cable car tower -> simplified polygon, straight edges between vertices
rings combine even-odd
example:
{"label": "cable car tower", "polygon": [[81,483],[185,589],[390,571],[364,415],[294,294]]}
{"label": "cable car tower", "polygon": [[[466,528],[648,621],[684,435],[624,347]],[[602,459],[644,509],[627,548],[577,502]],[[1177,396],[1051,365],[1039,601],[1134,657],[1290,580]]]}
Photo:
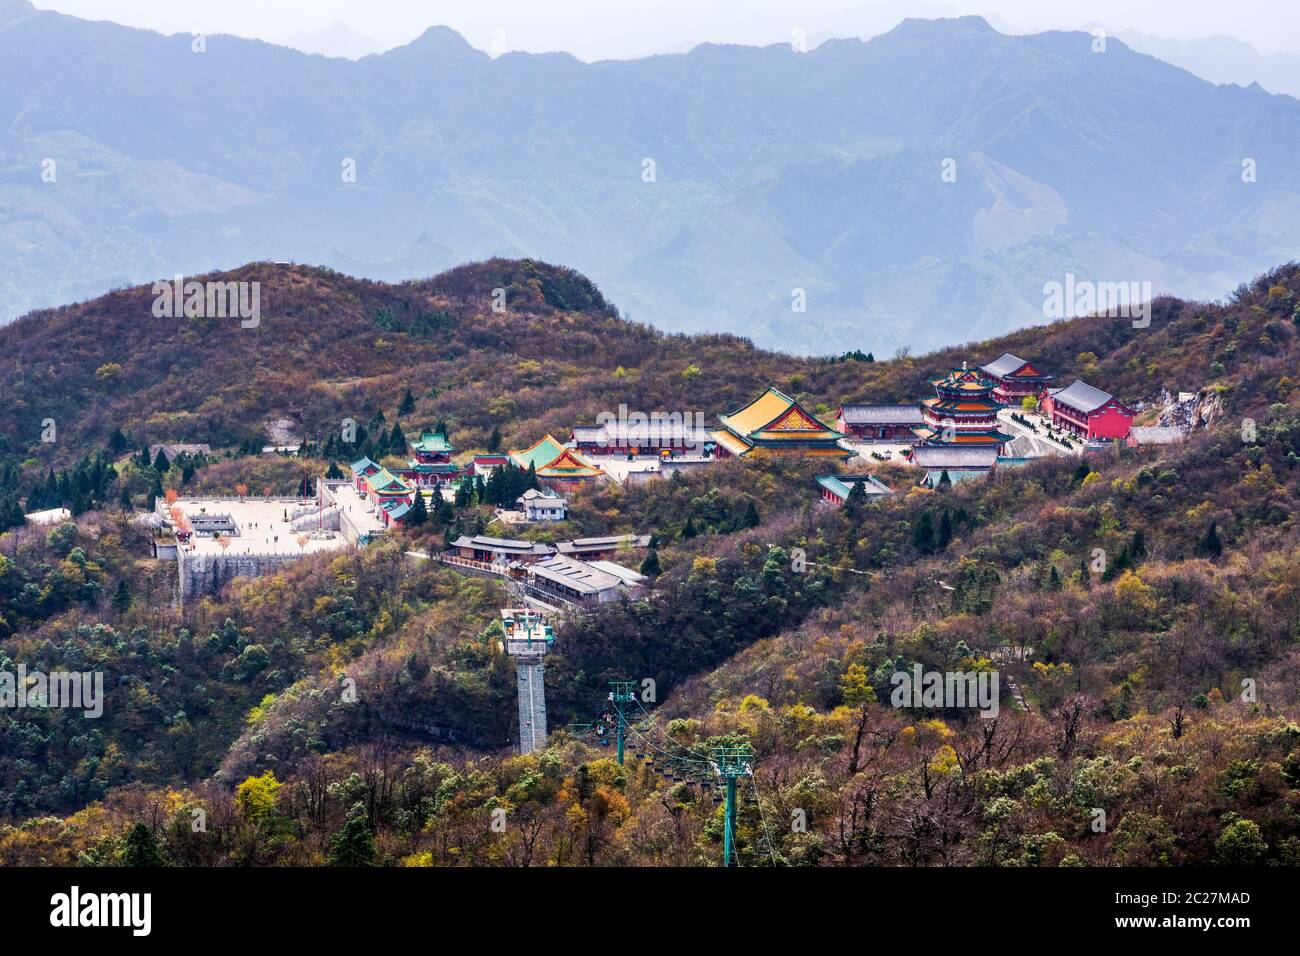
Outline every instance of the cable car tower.
{"label": "cable car tower", "polygon": [[504,638],[500,648],[515,659],[518,691],[520,754],[527,754],[546,747],[547,727],[544,680],[544,655],[553,646],[555,639],[553,629],[541,612],[530,608],[509,608],[501,610]]}
{"label": "cable car tower", "polygon": [[[692,749],[655,728],[655,717],[648,713],[637,698],[635,681],[611,681],[606,707],[591,723],[572,723],[567,728],[574,735],[590,735],[602,746],[608,746],[612,735],[617,742],[617,760],[623,766],[625,747],[629,734],[634,763],[672,783],[685,785],[715,807],[723,801],[723,867],[739,866],[738,837],[738,781],[748,779],[750,793],[744,797],[747,805],[760,806],[754,779],[755,753],[750,745],[716,746],[706,751]],[[763,831],[755,844],[775,862],[774,846],[764,818]],[[636,705],[643,719],[629,719],[629,705]],[[644,763],[638,760],[644,750]]]}
{"label": "cable car tower", "polygon": [[754,754],[749,747],[725,747],[714,749],[713,754],[712,766],[715,773],[725,781],[724,845],[723,862],[724,867],[738,867],[736,845],[737,819],[736,794],[736,781],[740,776],[753,776]]}

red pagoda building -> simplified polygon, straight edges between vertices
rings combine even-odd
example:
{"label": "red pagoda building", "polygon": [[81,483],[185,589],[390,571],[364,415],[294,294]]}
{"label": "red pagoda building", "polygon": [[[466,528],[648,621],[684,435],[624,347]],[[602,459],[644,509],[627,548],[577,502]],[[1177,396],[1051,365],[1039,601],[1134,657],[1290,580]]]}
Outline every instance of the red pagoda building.
{"label": "red pagoda building", "polygon": [[408,461],[407,468],[398,470],[397,474],[405,480],[417,486],[426,487],[449,482],[462,477],[463,469],[452,461],[453,447],[442,432],[423,431],[419,440],[409,442],[412,456]]}
{"label": "red pagoda building", "polygon": [[931,382],[936,391],[936,397],[923,400],[921,404],[924,424],[917,432],[927,446],[942,445],[960,447],[992,447],[999,450],[1014,437],[999,430],[998,412],[1005,406],[992,395],[997,384],[980,369],[970,369],[965,361],[960,369],[954,369],[945,376]]}
{"label": "red pagoda building", "polygon": [[1005,405],[1020,404],[1024,398],[1038,399],[1043,390],[1051,386],[1055,376],[1041,372],[1031,363],[1010,353],[1005,354],[980,368],[994,381],[993,397]]}

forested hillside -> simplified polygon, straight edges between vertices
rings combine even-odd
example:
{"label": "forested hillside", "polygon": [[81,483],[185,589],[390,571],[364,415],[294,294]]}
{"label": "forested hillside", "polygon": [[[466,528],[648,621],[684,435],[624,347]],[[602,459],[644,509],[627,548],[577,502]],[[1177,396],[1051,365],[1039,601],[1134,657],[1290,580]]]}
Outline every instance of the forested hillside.
{"label": "forested hillside", "polygon": [[[70,464],[123,436],[126,448],[77,522],[0,537],[0,667],[103,669],[114,703],[98,721],[34,710],[0,717],[0,863],[62,863],[715,864],[721,814],[707,793],[645,764],[656,748],[697,752],[744,741],[757,763],[739,831],[742,864],[857,864],[1300,863],[1300,729],[1296,698],[1300,607],[1299,269],[1290,265],[1244,286],[1224,305],[1159,300],[1149,329],[1105,317],[1070,321],[923,358],[796,359],[755,350],[741,339],[669,337],[625,322],[580,276],[536,264],[492,262],[394,289],[294,267],[249,266],[294,306],[281,334],[270,312],[259,330],[201,325],[161,336],[135,327],[147,289],[29,318],[1,334],[0,383],[9,399],[10,473],[21,483],[45,468],[28,416],[50,407],[85,450],[51,449],[51,461]],[[409,433],[442,418],[461,449],[525,441],[624,402],[649,408],[726,410],[770,382],[830,411],[842,400],[919,398],[927,378],[966,359],[986,361],[1009,349],[1069,380],[1079,374],[1157,417],[1169,393],[1198,392],[1206,416],[1183,444],[1042,461],[930,491],[902,467],[879,472],[899,493],[871,506],[819,507],[811,464],[728,462],[672,480],[578,493],[572,519],[580,532],[652,531],[659,565],[650,598],[566,623],[546,667],[554,746],[537,755],[513,755],[515,674],[497,645],[498,587],[403,555],[483,523],[489,508],[478,501],[351,555],[307,558],[274,576],[240,582],[178,614],[143,533],[119,510],[120,483],[228,486],[256,466],[285,483],[334,463],[323,442],[305,459],[224,458],[154,473],[130,451],[148,440],[246,442],[264,418],[293,413],[310,431],[355,407]],[[913,666],[1003,673],[999,716],[891,707],[889,674]],[[620,679],[655,682],[646,738],[624,768],[567,723],[590,721]],[[138,348],[182,356],[187,335],[202,343],[207,362],[166,362]],[[509,313],[491,312],[491,289],[514,288]],[[450,317],[427,339],[430,314]]]}

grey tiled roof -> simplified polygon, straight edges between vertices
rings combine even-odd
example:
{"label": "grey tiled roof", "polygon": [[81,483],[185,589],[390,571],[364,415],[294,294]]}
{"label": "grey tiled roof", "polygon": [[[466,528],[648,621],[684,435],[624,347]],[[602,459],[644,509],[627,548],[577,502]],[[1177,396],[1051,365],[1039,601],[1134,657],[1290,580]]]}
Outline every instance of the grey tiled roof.
{"label": "grey tiled roof", "polygon": [[1113,398],[1111,394],[1096,388],[1077,379],[1072,383],[1052,395],[1053,399],[1084,413],[1090,412],[1104,405]]}
{"label": "grey tiled roof", "polygon": [[545,544],[513,539],[504,539],[481,535],[471,538],[462,534],[456,541],[452,542],[453,547],[467,547],[516,554],[549,554],[554,550]]}
{"label": "grey tiled roof", "polygon": [[918,466],[929,469],[948,468],[970,468],[993,467],[998,456],[997,448],[992,446],[981,447],[932,446],[920,445],[912,449],[912,460]]}
{"label": "grey tiled roof", "polygon": [[1001,377],[1010,374],[1026,364],[1024,360],[1010,353],[1005,353],[998,358],[986,365],[982,366],[983,370],[992,376]]}
{"label": "grey tiled roof", "polygon": [[846,424],[876,424],[919,425],[924,421],[919,405],[911,404],[850,404],[842,406],[841,413]]}
{"label": "grey tiled roof", "polygon": [[531,566],[528,573],[552,582],[562,584],[583,594],[595,594],[619,587],[623,582],[622,578],[583,562],[574,560],[560,555],[555,555]]}
{"label": "grey tiled roof", "polygon": [[583,538],[557,543],[556,548],[561,554],[595,550],[606,550],[623,546],[638,548],[649,547],[650,535],[640,535],[626,534],[614,536]]}

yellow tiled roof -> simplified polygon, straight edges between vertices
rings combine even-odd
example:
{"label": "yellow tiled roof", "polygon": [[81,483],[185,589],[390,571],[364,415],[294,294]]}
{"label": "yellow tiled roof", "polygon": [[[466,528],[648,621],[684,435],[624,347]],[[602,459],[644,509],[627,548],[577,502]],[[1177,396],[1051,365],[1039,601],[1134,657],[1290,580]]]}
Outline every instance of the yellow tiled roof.
{"label": "yellow tiled roof", "polygon": [[[841,437],[840,433],[828,427],[805,409],[794,399],[769,386],[757,399],[730,415],[720,415],[719,419],[727,429],[737,435],[770,439],[783,437],[796,431],[802,438],[833,439]],[[768,430],[767,426],[777,424],[779,420],[781,427]]]}
{"label": "yellow tiled roof", "polygon": [[761,428],[774,420],[794,404],[794,400],[770,386],[765,392],[752,402],[732,414],[719,416],[722,422],[729,428],[737,433],[747,435]]}
{"label": "yellow tiled roof", "polygon": [[738,457],[743,455],[752,450],[751,446],[725,429],[711,432],[711,439],[722,446],[732,454]]}

